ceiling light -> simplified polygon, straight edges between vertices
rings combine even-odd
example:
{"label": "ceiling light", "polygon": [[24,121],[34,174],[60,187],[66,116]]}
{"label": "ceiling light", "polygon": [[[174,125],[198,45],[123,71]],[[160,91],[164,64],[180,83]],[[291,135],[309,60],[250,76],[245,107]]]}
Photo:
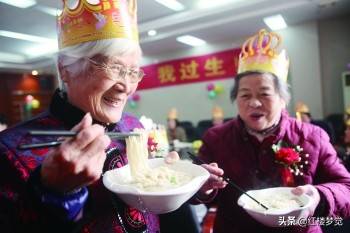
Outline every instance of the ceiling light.
{"label": "ceiling light", "polygon": [[207,43],[203,40],[193,36],[189,35],[183,35],[185,36],[180,36],[176,38],[177,41],[194,47],[199,46],[201,46]]}
{"label": "ceiling light", "polygon": [[2,52],[0,52],[0,61],[6,62],[17,63],[24,63],[26,62],[26,58],[24,56],[17,54]]}
{"label": "ceiling light", "polygon": [[63,10],[58,10],[60,9],[44,6],[39,6],[39,5],[34,8],[42,12],[56,17],[57,16],[61,15],[62,11]]}
{"label": "ceiling light", "polygon": [[157,31],[155,30],[149,30],[148,33],[149,36],[155,36],[157,33]]}
{"label": "ceiling light", "polygon": [[0,0],[0,2],[10,5],[21,8],[27,8],[32,6],[36,4],[36,1],[34,0]]}
{"label": "ceiling light", "polygon": [[58,45],[57,41],[54,40],[53,42],[40,44],[39,46],[35,46],[28,49],[24,51],[28,58],[35,58],[46,55],[52,54],[57,52],[58,50]]}
{"label": "ceiling light", "polygon": [[278,14],[273,16],[265,17],[263,20],[268,27],[272,30],[278,30],[283,29],[287,27],[287,25],[282,15]]}
{"label": "ceiling light", "polygon": [[32,74],[33,76],[37,76],[38,75],[38,71],[36,70],[32,70]]}
{"label": "ceiling light", "polygon": [[154,0],[157,2],[160,4],[161,4],[166,7],[175,11],[181,11],[185,9],[184,5],[179,2],[175,0]]}
{"label": "ceiling light", "polygon": [[197,4],[198,8],[212,8],[220,6],[226,4],[231,3],[235,3],[243,1],[244,0],[200,0]]}
{"label": "ceiling light", "polygon": [[15,32],[0,30],[0,36],[12,38],[23,40],[40,43],[49,43],[56,40],[43,37],[36,36],[25,34]]}

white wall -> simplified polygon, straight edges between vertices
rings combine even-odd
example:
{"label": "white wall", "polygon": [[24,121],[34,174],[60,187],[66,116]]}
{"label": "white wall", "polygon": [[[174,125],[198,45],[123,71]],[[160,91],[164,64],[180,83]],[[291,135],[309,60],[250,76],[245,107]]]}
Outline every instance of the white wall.
{"label": "white wall", "polygon": [[[168,110],[175,106],[178,110],[180,120],[189,120],[196,124],[199,120],[211,118],[211,110],[215,103],[223,108],[225,113],[225,117],[230,117],[236,115],[236,111],[229,99],[229,93],[233,83],[233,78],[215,81],[214,83],[219,83],[223,85],[225,90],[224,93],[215,100],[210,100],[207,96],[206,86],[209,82],[202,82],[197,84],[181,85],[174,87],[169,87],[152,89],[139,92],[142,97],[136,109],[127,108],[126,110],[140,116],[143,114],[152,118],[155,122],[164,124],[166,120]],[[290,76],[290,82],[292,90],[292,100],[289,109],[293,111],[295,101],[302,101],[308,104],[315,118],[319,118],[323,117],[320,66],[319,40],[318,35],[317,22],[313,21],[279,31],[284,39],[283,43],[288,52],[291,61]],[[165,54],[145,59],[144,64],[149,64],[156,60],[160,62],[183,57],[201,55],[223,50],[230,48],[236,48],[240,46],[245,38],[241,38],[240,40],[223,43],[219,45],[213,45]]]}
{"label": "white wall", "polygon": [[350,16],[341,17],[319,21],[320,47],[322,76],[325,113],[325,115],[332,113],[344,113],[343,92],[341,81],[341,73],[346,70],[346,65],[350,63]]}
{"label": "white wall", "polygon": [[290,104],[290,112],[294,110],[295,103],[301,101],[308,105],[314,118],[323,118],[322,92],[321,87],[320,55],[319,50],[319,43],[317,23],[316,21],[310,22],[293,27],[290,27],[285,30],[280,31],[285,47],[286,48],[290,58],[290,78],[289,82],[291,86],[292,100]]}

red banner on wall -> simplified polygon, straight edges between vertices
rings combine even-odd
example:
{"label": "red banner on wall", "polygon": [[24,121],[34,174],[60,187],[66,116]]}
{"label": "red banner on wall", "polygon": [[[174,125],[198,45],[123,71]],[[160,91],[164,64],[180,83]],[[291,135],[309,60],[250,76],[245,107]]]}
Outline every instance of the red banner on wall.
{"label": "red banner on wall", "polygon": [[168,86],[215,80],[220,79],[231,78],[236,75],[237,72],[238,60],[240,49],[232,49],[225,51],[219,52],[200,56],[196,56],[173,60],[142,67],[146,75],[145,77],[139,85],[138,90],[156,88]]}

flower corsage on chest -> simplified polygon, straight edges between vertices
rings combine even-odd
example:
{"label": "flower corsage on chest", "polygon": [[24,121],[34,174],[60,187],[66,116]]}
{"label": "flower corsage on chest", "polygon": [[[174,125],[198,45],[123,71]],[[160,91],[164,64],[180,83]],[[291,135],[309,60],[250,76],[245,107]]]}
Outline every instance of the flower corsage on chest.
{"label": "flower corsage on chest", "polygon": [[298,145],[292,145],[285,142],[281,140],[277,143],[272,145],[272,149],[274,153],[275,164],[276,163],[280,165],[280,169],[282,182],[284,186],[295,186],[295,176],[302,176],[304,175],[303,171],[308,164],[308,160],[309,154],[305,153],[302,147]]}

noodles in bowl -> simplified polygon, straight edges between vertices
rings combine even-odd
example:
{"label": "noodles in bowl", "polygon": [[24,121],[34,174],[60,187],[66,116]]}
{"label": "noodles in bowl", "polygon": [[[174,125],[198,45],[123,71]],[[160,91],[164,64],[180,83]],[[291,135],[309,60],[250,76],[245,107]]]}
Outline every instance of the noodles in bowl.
{"label": "noodles in bowl", "polygon": [[165,163],[164,158],[148,159],[147,148],[143,143],[145,138],[141,139],[142,143],[136,138],[130,137],[131,140],[127,140],[127,151],[129,164],[120,168],[107,171],[103,176],[103,182],[106,188],[118,195],[125,203],[142,211],[148,211],[157,214],[170,212],[175,210],[194,195],[209,177],[208,171],[203,168],[188,161],[178,161],[172,164]]}
{"label": "noodles in bowl", "polygon": [[281,227],[285,226],[280,222],[280,219],[288,219],[288,217],[293,217],[297,222],[300,217],[304,217],[305,213],[311,204],[312,200],[308,195],[304,194],[299,196],[295,195],[290,191],[294,188],[286,187],[277,187],[275,188],[270,188],[258,190],[254,190],[248,191],[248,194],[252,196],[256,199],[263,204],[269,208],[266,210],[259,205],[244,194],[240,196],[237,202],[249,215],[259,222],[267,226],[274,227]]}
{"label": "noodles in bowl", "polygon": [[136,188],[146,191],[153,192],[161,191],[181,186],[189,182],[193,177],[186,171],[177,171],[168,166],[163,165],[158,167],[151,168],[148,164],[148,154],[147,145],[148,135],[144,131],[138,130],[141,136],[136,136],[130,137],[126,139],[127,149],[127,155],[129,162],[131,174],[131,180],[125,180],[126,184],[135,185]]}

